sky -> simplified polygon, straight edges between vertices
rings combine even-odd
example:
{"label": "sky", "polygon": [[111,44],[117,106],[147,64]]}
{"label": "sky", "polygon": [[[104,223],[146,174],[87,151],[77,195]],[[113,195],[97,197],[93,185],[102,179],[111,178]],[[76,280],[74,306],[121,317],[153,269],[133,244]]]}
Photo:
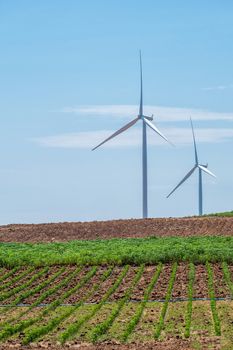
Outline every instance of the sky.
{"label": "sky", "polygon": [[0,94],[1,98],[0,159],[0,224],[103,220],[125,218],[140,218],[142,214],[141,122],[94,152],[90,150],[112,133],[137,116],[139,100],[139,48],[142,52],[145,113],[154,114],[154,123],[176,146],[170,146],[148,129],[148,195],[149,217],[172,217],[194,215],[198,212],[198,179],[196,173],[167,200],[166,196],[194,165],[194,155],[189,118],[193,119],[200,161],[216,174],[216,179],[204,175],[204,213],[232,210],[233,180],[233,164],[231,160],[233,141],[233,28],[232,24],[233,2],[229,0],[198,0],[194,1],[176,0],[115,1],[111,0],[50,0],[31,1],[1,0],[0,5]]}

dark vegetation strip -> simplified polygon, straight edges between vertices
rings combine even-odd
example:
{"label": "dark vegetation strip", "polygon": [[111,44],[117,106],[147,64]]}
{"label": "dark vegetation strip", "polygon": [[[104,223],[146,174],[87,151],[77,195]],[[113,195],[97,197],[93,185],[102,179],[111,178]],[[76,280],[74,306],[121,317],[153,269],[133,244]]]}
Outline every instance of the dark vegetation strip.
{"label": "dark vegetation strip", "polygon": [[114,321],[126,303],[128,302],[134,288],[137,284],[141,278],[145,267],[145,265],[142,265],[138,270],[132,282],[131,286],[127,289],[123,298],[118,302],[116,304],[108,318],[104,321],[96,326],[91,333],[91,337],[90,337],[92,342],[97,342],[100,337],[101,336],[105,334],[112,325]]}
{"label": "dark vegetation strip", "polygon": [[101,303],[96,304],[93,310],[89,313],[72,324],[72,325],[68,326],[66,330],[60,334],[59,339],[59,341],[63,344],[69,339],[73,338],[78,331],[82,326],[83,324],[87,322],[99,311],[109,298],[116,290],[119,287],[127,273],[129,269],[129,265],[126,265],[123,269],[123,270],[115,282],[108,290],[105,294],[100,302]]}
{"label": "dark vegetation strip", "polygon": [[184,334],[186,338],[190,337],[190,333],[192,316],[192,311],[193,293],[193,289],[195,278],[195,267],[193,263],[190,263],[189,267],[188,286],[188,300],[186,313],[185,322],[185,332]]}
{"label": "dark vegetation strip", "polygon": [[[38,326],[38,324],[35,328],[27,330],[23,339],[23,344],[26,345],[32,342],[46,334],[54,329],[63,319],[63,315],[61,315],[54,318],[51,319],[53,320],[48,320],[48,321],[47,325]],[[79,282],[73,289],[72,287],[72,294],[83,287],[96,273],[97,269],[97,267],[93,267]]]}
{"label": "dark vegetation strip", "polygon": [[208,214],[203,216],[210,217],[214,217],[212,216],[217,217],[233,217],[233,211],[227,211],[229,212],[214,213]]}
{"label": "dark vegetation strip", "polygon": [[[67,292],[63,293],[61,297],[53,302],[46,308],[36,317],[32,317],[27,319],[28,320],[23,320],[18,323],[12,325],[8,324],[6,324],[4,328],[1,330],[0,335],[0,341],[3,341],[18,332],[22,332],[25,329],[39,321],[50,312],[58,307],[65,300],[67,296],[70,296],[70,291],[72,295],[73,289],[72,289]],[[65,286],[70,282],[73,277],[81,271],[81,267],[78,267],[76,270],[69,274],[69,276],[64,279],[61,283],[50,290],[47,291],[47,294],[45,291],[45,295],[41,296],[43,298],[54,293],[55,292],[60,288],[64,287]],[[39,299],[42,299],[40,298],[36,301],[40,303]]]}
{"label": "dark vegetation strip", "polygon": [[[30,287],[30,286],[35,280],[41,276],[47,271],[48,271],[48,267],[45,267],[45,268],[39,271],[35,274],[27,281],[26,281],[18,286],[10,290],[5,292],[0,295],[0,301],[2,301],[16,294],[22,290],[26,289],[26,288]],[[20,303],[20,296],[18,299]]]}
{"label": "dark vegetation strip", "polygon": [[163,305],[160,316],[159,321],[154,334],[155,339],[158,339],[164,326],[164,323],[167,310],[170,298],[171,298],[173,287],[175,280],[177,268],[177,263],[174,263],[173,265],[171,274],[168,286],[164,304]]}
{"label": "dark vegetation strip", "polygon": [[48,266],[58,264],[102,265],[119,265],[132,264],[136,265],[147,264],[156,264],[160,262],[174,262],[187,261],[195,263],[218,262],[220,261],[233,262],[233,236],[203,236],[201,237],[159,237],[139,238],[117,239],[104,240],[74,241],[59,243],[28,244],[24,243],[0,243],[0,266],[17,266],[21,265]]}
{"label": "dark vegetation strip", "polygon": [[[0,291],[7,289],[7,288],[12,286],[15,283],[22,279],[27,275],[31,273],[35,268],[33,267],[26,269],[13,278],[8,282],[1,285],[0,287]],[[1,293],[0,296],[0,300],[2,300],[1,297]]]}
{"label": "dark vegetation strip", "polygon": [[5,274],[0,277],[0,283],[7,279],[7,278],[11,276],[15,273],[20,269],[20,266],[17,266],[15,267],[9,271],[5,273]]}
{"label": "dark vegetation strip", "polygon": [[127,327],[122,336],[121,339],[125,343],[137,325],[140,320],[146,305],[148,301],[154,287],[157,282],[161,272],[163,266],[161,262],[157,267],[157,268],[146,290],[142,301],[136,311],[136,312],[129,322]]}
{"label": "dark vegetation strip", "polygon": [[[30,312],[30,310],[42,304],[40,303],[47,298],[48,294],[49,293],[53,294],[55,288],[60,288],[60,284],[64,282],[62,281],[61,283],[56,286],[51,288],[43,293],[38,299],[28,307],[26,311],[22,311],[18,316],[11,318],[1,323],[0,324],[0,328],[4,327],[6,325],[18,320],[25,315]],[[38,292],[39,292],[50,284],[54,282],[64,271],[66,267],[60,267],[62,268],[49,278],[33,289],[25,293],[29,294],[25,297],[29,297]]]}
{"label": "dark vegetation strip", "polygon": [[217,310],[216,306],[215,293],[214,289],[213,272],[211,265],[207,261],[206,266],[208,277],[208,287],[209,297],[211,298],[210,303],[212,314],[214,324],[215,334],[216,336],[220,336],[221,334],[221,326],[220,321]]}

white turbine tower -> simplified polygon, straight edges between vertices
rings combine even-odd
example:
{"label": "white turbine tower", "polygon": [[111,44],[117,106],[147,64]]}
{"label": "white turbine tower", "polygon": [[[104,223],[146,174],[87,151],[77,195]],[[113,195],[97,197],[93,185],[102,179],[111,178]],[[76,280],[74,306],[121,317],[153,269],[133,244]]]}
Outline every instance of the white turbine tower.
{"label": "white turbine tower", "polygon": [[216,177],[212,172],[207,169],[208,165],[209,164],[204,165],[199,163],[197,151],[195,136],[193,126],[192,119],[190,118],[191,125],[193,138],[194,147],[195,157],[195,165],[179,183],[169,194],[167,197],[167,198],[171,196],[176,190],[179,187],[191,176],[196,169],[198,169],[199,175],[199,187],[198,191],[199,197],[198,196],[199,204],[199,214],[200,216],[203,215],[203,198],[202,179],[202,171],[216,178]]}
{"label": "white turbine tower", "polygon": [[140,100],[139,113],[137,117],[117,131],[110,136],[94,148],[92,150],[96,149],[111,139],[125,131],[131,127],[135,124],[140,120],[142,121],[142,183],[143,205],[143,218],[148,218],[148,200],[147,177],[147,144],[146,127],[148,126],[165,140],[169,142],[167,138],[163,135],[151,121],[153,120],[153,115],[150,117],[143,115],[143,88],[142,69],[141,50],[140,52]]}

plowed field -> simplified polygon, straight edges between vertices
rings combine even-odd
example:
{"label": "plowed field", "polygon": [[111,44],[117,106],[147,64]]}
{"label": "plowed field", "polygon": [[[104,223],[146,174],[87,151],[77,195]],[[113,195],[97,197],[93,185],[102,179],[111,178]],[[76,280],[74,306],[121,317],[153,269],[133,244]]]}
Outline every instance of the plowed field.
{"label": "plowed field", "polygon": [[51,242],[55,241],[60,242],[64,241],[84,239],[113,238],[141,237],[154,236],[189,236],[212,235],[218,236],[225,235],[233,236],[233,217],[194,217],[192,218],[182,218],[142,219],[140,219],[104,221],[51,224],[25,225],[14,225],[0,226],[0,242]]}

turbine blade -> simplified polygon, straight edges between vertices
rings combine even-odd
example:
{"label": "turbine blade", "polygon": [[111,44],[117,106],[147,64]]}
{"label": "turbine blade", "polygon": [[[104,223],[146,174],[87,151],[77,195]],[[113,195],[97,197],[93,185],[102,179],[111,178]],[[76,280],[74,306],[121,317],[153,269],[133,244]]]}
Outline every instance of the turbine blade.
{"label": "turbine blade", "polygon": [[193,140],[194,145],[195,157],[195,161],[197,165],[198,163],[198,157],[196,143],[194,131],[193,125],[191,117],[190,118],[191,126],[192,130]]}
{"label": "turbine blade", "polygon": [[179,187],[190,177],[197,167],[198,166],[196,166],[192,168],[187,174],[178,184],[169,194],[167,197],[167,198],[171,196],[172,194],[173,193],[174,193],[177,188],[178,190],[178,186]]}
{"label": "turbine blade", "polygon": [[143,114],[143,82],[142,69],[142,65],[141,50],[139,51],[140,61],[140,100],[139,115],[142,116]]}
{"label": "turbine blade", "polygon": [[215,175],[209,170],[205,167],[201,165],[198,165],[199,168],[206,173],[210,175],[211,175],[211,176],[216,178],[216,175]]}
{"label": "turbine blade", "polygon": [[143,118],[143,119],[148,126],[154,131],[161,136],[164,140],[173,145],[158,129],[156,126],[147,119],[145,118]]}
{"label": "turbine blade", "polygon": [[135,124],[139,119],[138,117],[136,118],[130,122],[114,133],[102,142],[92,149],[92,151],[96,149],[111,139],[115,137],[129,128]]}

